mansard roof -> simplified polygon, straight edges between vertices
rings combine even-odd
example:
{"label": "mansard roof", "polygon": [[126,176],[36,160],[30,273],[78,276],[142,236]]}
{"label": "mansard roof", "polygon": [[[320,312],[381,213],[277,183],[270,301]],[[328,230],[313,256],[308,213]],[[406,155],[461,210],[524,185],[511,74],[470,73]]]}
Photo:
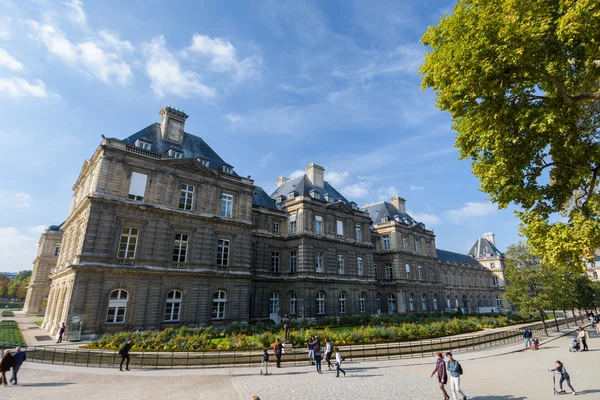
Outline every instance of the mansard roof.
{"label": "mansard roof", "polygon": [[287,181],[277,188],[271,195],[272,198],[276,198],[280,196],[286,196],[293,191],[297,192],[299,196],[310,196],[310,192],[314,191],[320,194],[321,199],[324,200],[326,194],[333,197],[333,202],[343,201],[346,205],[350,202],[326,181],[324,183],[324,188],[319,188],[313,185],[305,174],[301,176]]}
{"label": "mansard roof", "polygon": [[[208,161],[210,169],[222,170],[223,165],[232,166],[227,163],[200,137],[184,132],[184,138],[181,145],[170,141],[163,140],[161,132],[161,128],[159,123],[154,123],[121,141],[133,146],[138,139],[151,143],[151,151],[156,153],[167,154],[170,149],[172,149],[183,153],[183,158],[200,158]],[[233,175],[237,175],[234,171]]]}
{"label": "mansard roof", "polygon": [[407,213],[402,213],[392,204],[383,200],[382,202],[372,204],[368,204],[361,207],[360,210],[368,213],[374,224],[379,224],[383,218],[387,217],[389,221],[395,220],[401,223],[403,223],[409,226],[418,226],[425,230],[425,225],[415,220]]}
{"label": "mansard roof", "polygon": [[257,186],[253,192],[253,206],[265,207],[271,209],[279,211],[275,200],[270,197],[262,188]]}
{"label": "mansard roof", "polygon": [[471,256],[463,254],[448,251],[439,249],[436,249],[437,257],[439,259],[446,262],[462,264],[467,265],[474,267],[482,268],[481,264]]}
{"label": "mansard roof", "polygon": [[499,257],[504,255],[496,248],[496,246],[487,239],[481,236],[474,244],[471,249],[468,253],[468,255],[474,258],[480,258]]}

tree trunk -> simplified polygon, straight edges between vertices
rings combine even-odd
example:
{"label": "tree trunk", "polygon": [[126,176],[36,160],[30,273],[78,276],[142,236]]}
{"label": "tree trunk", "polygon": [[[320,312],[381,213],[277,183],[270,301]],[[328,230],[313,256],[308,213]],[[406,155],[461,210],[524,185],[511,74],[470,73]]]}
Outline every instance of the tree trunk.
{"label": "tree trunk", "polygon": [[577,322],[576,317],[575,310],[576,309],[572,308],[573,322],[574,325],[577,325]]}
{"label": "tree trunk", "polygon": [[569,318],[566,312],[567,311],[563,309],[564,316],[566,324],[567,329],[569,329],[569,325],[568,320]]}
{"label": "tree trunk", "polygon": [[579,316],[580,316],[581,322],[583,325],[584,319],[580,309],[578,309]]}
{"label": "tree trunk", "polygon": [[545,334],[546,337],[550,336],[548,335],[547,326],[545,320],[545,316],[543,310],[540,309],[539,311],[543,326]]}
{"label": "tree trunk", "polygon": [[554,307],[552,310],[554,318],[556,328],[557,332],[561,332],[560,331],[558,323],[556,313]]}

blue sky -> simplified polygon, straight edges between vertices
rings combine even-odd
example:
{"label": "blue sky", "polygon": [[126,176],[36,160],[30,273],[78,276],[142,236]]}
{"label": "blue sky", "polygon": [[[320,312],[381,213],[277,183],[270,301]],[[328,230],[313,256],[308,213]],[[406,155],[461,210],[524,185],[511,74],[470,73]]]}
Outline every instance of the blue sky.
{"label": "blue sky", "polygon": [[470,161],[458,161],[449,115],[436,109],[432,91],[421,91],[418,70],[426,50],[418,41],[425,30],[453,7],[453,1],[205,1],[88,1],[0,0],[0,141],[0,253],[0,272],[30,269],[40,234],[46,226],[63,222],[71,205],[71,190],[85,159],[92,155],[103,136],[123,138],[159,120],[158,111],[165,104],[181,108],[189,115],[185,131],[200,136],[242,175],[249,175],[270,193],[278,176],[294,176],[312,161],[326,167],[326,178],[343,194],[360,205],[387,199],[396,194],[406,197],[409,213],[435,231],[439,248],[465,253],[482,233],[493,230],[500,250],[518,240],[518,223],[511,210],[498,210],[479,189],[478,180],[471,174]]}

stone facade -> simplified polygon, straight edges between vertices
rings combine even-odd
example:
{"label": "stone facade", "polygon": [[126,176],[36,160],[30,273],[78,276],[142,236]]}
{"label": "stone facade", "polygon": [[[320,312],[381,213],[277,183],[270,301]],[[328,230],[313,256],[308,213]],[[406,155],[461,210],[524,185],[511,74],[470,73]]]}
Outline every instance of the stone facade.
{"label": "stone facade", "polygon": [[[290,180],[280,176],[277,189],[270,197],[250,179],[241,177],[200,138],[184,132],[185,113],[166,107],[161,110],[162,124],[154,124],[124,140],[105,138],[90,159],[86,161],[75,185],[71,213],[58,230],[46,232],[42,237],[25,306],[41,312],[40,298],[49,297],[43,327],[55,335],[60,323],[83,317],[81,328],[84,334],[127,329],[148,329],[194,324],[225,324],[233,321],[280,320],[285,313],[300,318],[338,317],[345,314],[411,312],[454,311],[458,308],[480,312],[480,307],[501,308],[495,299],[501,294],[504,280],[494,281],[492,276],[503,275],[503,258],[499,251],[493,268],[486,259],[436,249],[434,233],[406,214],[402,198],[361,207],[346,199],[324,179],[324,168],[310,163],[304,176]],[[58,241],[63,246],[58,257],[48,256]]]}

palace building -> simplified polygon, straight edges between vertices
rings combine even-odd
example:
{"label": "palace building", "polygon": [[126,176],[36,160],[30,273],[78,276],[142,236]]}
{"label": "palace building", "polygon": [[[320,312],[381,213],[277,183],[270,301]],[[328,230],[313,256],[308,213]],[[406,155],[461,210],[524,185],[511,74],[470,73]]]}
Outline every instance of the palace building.
{"label": "palace building", "polygon": [[187,114],[166,106],[160,111],[161,123],[155,123],[124,139],[104,138],[90,159],[85,161],[75,185],[71,212],[63,225],[51,227],[42,235],[26,300],[25,312],[45,313],[43,327],[55,335],[62,321],[83,335],[137,329],[155,329],[172,326],[222,324],[270,319],[279,322],[284,314],[309,319],[365,313],[455,312],[458,308],[471,312],[504,311],[501,296],[505,283],[503,254],[495,247],[494,234],[482,235],[467,255],[437,249],[433,232],[406,213],[404,198],[360,206],[346,198],[326,181],[323,167],[309,163],[303,176],[292,179],[277,177],[277,188],[270,196],[249,178],[242,177],[200,138],[184,131]]}

